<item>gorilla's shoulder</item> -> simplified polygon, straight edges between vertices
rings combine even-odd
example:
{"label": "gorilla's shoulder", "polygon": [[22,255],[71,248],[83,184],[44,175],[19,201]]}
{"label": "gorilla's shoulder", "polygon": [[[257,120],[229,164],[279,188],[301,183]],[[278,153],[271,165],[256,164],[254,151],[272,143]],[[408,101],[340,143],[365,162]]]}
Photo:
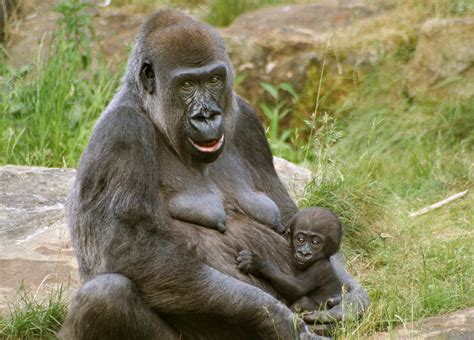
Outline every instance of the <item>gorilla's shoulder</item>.
{"label": "gorilla's shoulder", "polygon": [[258,119],[257,115],[255,111],[247,101],[239,95],[235,94],[236,99],[239,110],[241,116],[253,119]]}
{"label": "gorilla's shoulder", "polygon": [[136,149],[136,150],[153,147],[153,143],[156,139],[154,127],[152,122],[140,112],[126,106],[121,106],[104,112],[98,121],[94,129],[88,148],[87,152],[100,153],[108,153]]}
{"label": "gorilla's shoulder", "polygon": [[152,123],[138,111],[124,106],[103,113],[96,125],[89,144],[80,161],[77,176],[77,183],[81,199],[86,202],[96,202],[101,209],[106,207],[101,205],[97,197],[101,197],[109,203],[108,208],[112,209],[114,215],[119,215],[123,212],[128,212],[132,209],[144,213],[140,209],[148,209],[149,205],[140,203],[144,197],[146,201],[153,202],[152,183],[156,183],[158,179],[156,154],[156,140]]}
{"label": "gorilla's shoulder", "polygon": [[237,130],[244,131],[251,134],[254,133],[264,136],[264,130],[255,110],[253,108],[247,101],[240,96],[236,95],[238,110],[237,126]]}
{"label": "gorilla's shoulder", "polygon": [[238,108],[238,113],[237,117],[235,138],[238,146],[245,155],[245,159],[251,159],[255,162],[257,158],[263,157],[267,162],[272,160],[272,155],[265,135],[265,131],[259,119],[255,110],[244,99],[239,96],[236,96]]}

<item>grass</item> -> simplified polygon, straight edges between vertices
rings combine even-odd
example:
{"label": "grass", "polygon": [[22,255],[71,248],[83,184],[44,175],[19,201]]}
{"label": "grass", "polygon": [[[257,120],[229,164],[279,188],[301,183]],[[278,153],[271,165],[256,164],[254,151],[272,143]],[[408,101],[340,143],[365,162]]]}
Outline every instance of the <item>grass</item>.
{"label": "grass", "polygon": [[[436,2],[405,0],[384,2],[384,6],[399,8],[394,13],[397,22],[406,12],[406,39],[401,39],[370,68],[347,67],[341,76],[316,68],[311,71],[310,80],[301,94],[295,94],[290,84],[262,84],[274,101],[260,104],[272,149],[275,154],[310,167],[315,175],[300,206],[324,206],[334,210],[341,218],[345,227],[344,252],[348,267],[367,290],[373,301],[362,322],[347,321],[334,330],[337,338],[364,338],[377,331],[392,329],[400,324],[474,305],[473,266],[474,184],[474,98],[432,98],[428,95],[412,98],[405,93],[403,68],[413,56],[417,41],[415,25],[429,17],[461,16],[472,11],[468,1]],[[67,0],[59,11],[63,14],[63,20],[51,46],[42,46],[51,50],[50,59],[37,61],[33,66],[22,69],[12,69],[0,62],[1,163],[52,166],[75,166],[86,143],[95,119],[111,97],[118,80],[98,57],[99,67],[91,67],[90,43],[92,39],[88,17],[82,17],[82,4]],[[50,320],[44,323],[34,322],[43,333],[53,336],[61,317],[50,318],[41,316],[51,314],[28,302],[0,323],[4,336],[26,337],[22,320]],[[420,217],[410,219],[407,214],[465,189],[471,190],[466,197]]]}
{"label": "grass", "polygon": [[[318,175],[308,188],[305,206],[320,205],[331,208],[342,217],[346,233],[344,251],[352,271],[367,289],[373,302],[361,323],[347,322],[336,330],[336,338],[363,338],[376,331],[391,329],[403,323],[446,312],[474,306],[473,266],[474,254],[472,247],[474,236],[472,229],[474,218],[472,186],[474,178],[474,98],[410,98],[404,95],[403,80],[400,63],[406,57],[395,54],[386,58],[381,64],[359,77],[357,84],[350,92],[338,98],[333,98],[335,104],[326,104],[334,122],[327,132],[321,117],[314,128],[325,135],[339,131],[342,136],[334,143],[325,143],[321,135],[309,143],[313,146],[315,158],[311,161]],[[418,218],[407,218],[409,212],[431,204],[465,189],[470,189],[471,193],[465,198]]]}
{"label": "grass", "polygon": [[89,134],[95,120],[105,105],[110,99],[118,80],[103,64],[93,68],[89,67],[92,61],[90,48],[91,30],[90,17],[82,13],[88,3],[71,0],[66,0],[55,9],[62,14],[59,25],[52,42],[49,46],[41,46],[49,51],[49,58],[41,61],[40,52],[33,65],[13,70],[1,60],[0,64],[0,110],[1,114],[0,163],[27,164],[49,166],[75,166],[87,142]]}
{"label": "grass", "polygon": [[4,318],[0,318],[0,338],[5,339],[52,339],[56,338],[67,310],[67,306],[63,297],[63,289],[60,288],[51,292],[46,300],[42,302],[38,302],[31,293],[23,287],[19,288],[19,303],[11,308],[10,314]]}

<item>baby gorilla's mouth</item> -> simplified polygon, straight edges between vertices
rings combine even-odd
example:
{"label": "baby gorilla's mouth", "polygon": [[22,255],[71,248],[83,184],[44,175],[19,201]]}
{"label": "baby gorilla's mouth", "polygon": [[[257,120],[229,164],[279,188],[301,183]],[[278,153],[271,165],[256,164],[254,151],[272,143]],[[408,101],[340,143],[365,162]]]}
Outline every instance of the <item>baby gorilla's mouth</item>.
{"label": "baby gorilla's mouth", "polygon": [[214,152],[220,149],[223,144],[224,140],[224,135],[223,135],[218,139],[213,140],[206,142],[196,142],[190,139],[189,139],[193,146],[201,152],[210,153]]}
{"label": "baby gorilla's mouth", "polygon": [[300,264],[305,264],[311,260],[312,259],[312,255],[305,255],[307,256],[297,254],[294,256],[296,261]]}

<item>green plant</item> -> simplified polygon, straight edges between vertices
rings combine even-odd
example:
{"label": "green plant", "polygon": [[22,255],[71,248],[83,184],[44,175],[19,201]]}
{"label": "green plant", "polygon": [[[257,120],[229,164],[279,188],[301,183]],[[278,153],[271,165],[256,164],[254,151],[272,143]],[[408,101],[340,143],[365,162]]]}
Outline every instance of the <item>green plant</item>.
{"label": "green plant", "polygon": [[67,309],[63,294],[64,291],[62,287],[55,291],[50,292],[46,300],[42,302],[38,302],[32,294],[22,285],[19,289],[19,303],[12,308],[8,316],[0,320],[0,337],[7,339],[30,339],[35,338],[48,339],[56,337],[66,313]]}
{"label": "green plant", "polygon": [[99,59],[93,70],[90,65],[91,58],[90,41],[92,37],[91,18],[83,10],[91,4],[75,0],[65,0],[55,8],[61,15],[58,21],[58,28],[49,46],[49,58],[42,60],[40,50],[34,65],[15,70],[2,63],[0,70],[0,87],[6,90],[0,94],[0,105],[2,132],[0,141],[1,163],[9,163],[54,166],[74,166],[77,162],[86,142],[94,120],[110,98],[117,81],[117,76],[113,76]]}
{"label": "green plant", "polygon": [[285,129],[282,133],[281,128],[282,120],[292,111],[287,100],[283,99],[281,95],[282,92],[290,96],[292,105],[298,100],[298,96],[290,84],[286,83],[282,83],[275,86],[268,83],[261,83],[261,87],[270,95],[273,101],[272,104],[265,102],[261,103],[260,107],[267,120],[268,126],[266,133],[273,151],[278,155],[286,151],[288,151],[292,148],[287,144],[295,130],[289,128]]}

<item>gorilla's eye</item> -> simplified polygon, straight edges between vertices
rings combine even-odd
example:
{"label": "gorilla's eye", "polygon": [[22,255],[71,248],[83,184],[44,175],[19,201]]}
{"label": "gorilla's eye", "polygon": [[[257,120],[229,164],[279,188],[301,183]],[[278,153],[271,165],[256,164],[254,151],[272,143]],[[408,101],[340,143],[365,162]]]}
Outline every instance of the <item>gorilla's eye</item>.
{"label": "gorilla's eye", "polygon": [[209,82],[211,85],[215,85],[219,83],[220,83],[221,79],[218,75],[216,75],[212,76],[209,80]]}
{"label": "gorilla's eye", "polygon": [[180,85],[181,89],[185,90],[189,90],[193,88],[193,85],[191,81],[187,80],[183,81]]}
{"label": "gorilla's eye", "polygon": [[316,239],[313,239],[312,242],[313,247],[314,246],[318,246],[320,244],[320,240]]}
{"label": "gorilla's eye", "polygon": [[297,238],[297,242],[300,243],[304,243],[304,238],[302,236],[298,236]]}

